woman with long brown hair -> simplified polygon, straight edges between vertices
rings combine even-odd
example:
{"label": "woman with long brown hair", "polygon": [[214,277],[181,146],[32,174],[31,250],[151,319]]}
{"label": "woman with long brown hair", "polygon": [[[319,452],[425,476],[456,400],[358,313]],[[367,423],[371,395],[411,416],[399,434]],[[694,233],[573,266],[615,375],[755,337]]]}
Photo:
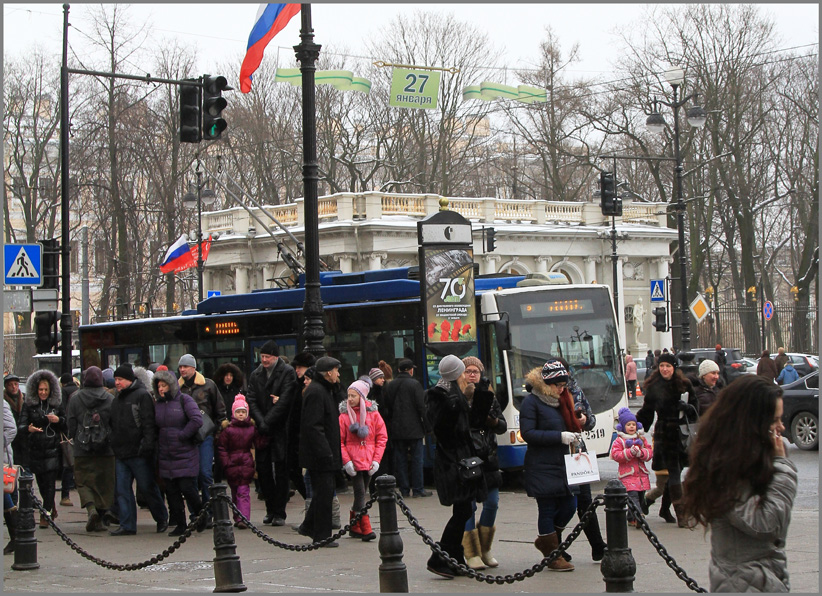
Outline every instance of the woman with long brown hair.
{"label": "woman with long brown hair", "polygon": [[678,367],[677,357],[672,354],[664,353],[659,356],[658,367],[646,381],[644,388],[644,404],[636,414],[637,421],[646,429],[650,428],[656,418],[653,435],[653,449],[652,470],[668,470],[667,490],[677,515],[677,522],[680,528],[687,526],[681,516],[680,500],[682,496],[681,473],[688,464],[688,454],[680,439],[680,417],[690,411],[696,413],[698,402],[691,383]]}
{"label": "woman with long brown hair", "polygon": [[797,488],[797,468],[786,456],[785,442],[780,433],[784,431],[782,389],[762,377],[744,375],[722,391],[717,400],[700,421],[699,433],[690,453],[690,466],[683,487],[682,509],[692,525],[697,523],[711,528],[710,592],[788,592],[790,588],[784,545]]}

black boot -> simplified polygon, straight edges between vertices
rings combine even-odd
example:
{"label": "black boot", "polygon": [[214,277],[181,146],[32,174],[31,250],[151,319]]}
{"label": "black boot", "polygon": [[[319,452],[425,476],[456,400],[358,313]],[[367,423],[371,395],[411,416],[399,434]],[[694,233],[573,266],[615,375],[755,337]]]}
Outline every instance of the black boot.
{"label": "black boot", "polygon": [[593,561],[600,561],[603,559],[606,547],[606,544],[602,537],[598,519],[595,514],[590,520],[583,530],[585,535],[588,540],[592,550],[592,557]]}
{"label": "black boot", "polygon": [[4,511],[4,519],[6,524],[9,537],[9,542],[4,548],[4,555],[13,553],[15,549],[16,533],[17,527],[18,511],[16,506],[14,508]]}
{"label": "black boot", "polygon": [[[459,572],[453,568],[441,557],[433,552],[427,563],[427,569],[433,573],[452,580]],[[459,564],[465,565],[463,548],[461,544],[448,544],[438,543],[445,552],[452,558],[456,559]]]}
{"label": "black boot", "polygon": [[660,517],[664,519],[667,523],[676,523],[676,518],[672,515],[670,510],[671,504],[671,500],[669,490],[666,484],[665,490],[664,489],[659,513]]}

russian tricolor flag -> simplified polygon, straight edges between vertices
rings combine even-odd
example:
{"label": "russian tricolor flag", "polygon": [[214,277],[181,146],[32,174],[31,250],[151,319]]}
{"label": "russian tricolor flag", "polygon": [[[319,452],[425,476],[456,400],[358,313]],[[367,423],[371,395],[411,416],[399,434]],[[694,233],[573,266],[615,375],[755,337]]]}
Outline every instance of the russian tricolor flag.
{"label": "russian tricolor flag", "polygon": [[261,4],[258,10],[257,16],[248,41],[247,52],[242,64],[240,74],[240,88],[242,93],[247,93],[251,91],[252,75],[258,68],[261,63],[265,47],[277,33],[283,29],[292,17],[300,11],[300,4],[288,3],[290,4]]}
{"label": "russian tricolor flag", "polygon": [[196,266],[196,262],[188,246],[186,234],[182,234],[169,248],[160,267],[161,273],[179,272]]}

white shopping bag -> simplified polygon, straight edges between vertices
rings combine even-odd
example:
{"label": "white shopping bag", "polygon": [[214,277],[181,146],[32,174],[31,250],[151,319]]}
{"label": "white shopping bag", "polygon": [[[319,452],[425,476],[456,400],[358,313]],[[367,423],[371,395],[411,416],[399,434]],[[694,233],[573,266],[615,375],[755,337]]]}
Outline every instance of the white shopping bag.
{"label": "white shopping bag", "polygon": [[592,482],[599,481],[600,477],[596,453],[592,451],[568,454],[564,455],[567,481],[569,485],[587,484]]}

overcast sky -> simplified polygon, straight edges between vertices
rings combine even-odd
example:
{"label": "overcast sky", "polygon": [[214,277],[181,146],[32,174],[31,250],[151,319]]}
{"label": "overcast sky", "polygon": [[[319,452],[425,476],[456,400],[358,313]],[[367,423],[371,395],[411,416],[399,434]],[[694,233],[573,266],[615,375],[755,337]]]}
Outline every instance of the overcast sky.
{"label": "overcast sky", "polygon": [[[362,55],[364,38],[376,34],[397,15],[411,16],[418,10],[452,13],[457,20],[471,23],[488,34],[493,44],[503,52],[505,65],[525,69],[534,64],[546,25],[551,25],[565,52],[575,43],[579,43],[582,61],[570,70],[586,77],[608,76],[618,31],[642,26],[648,4],[442,4],[438,3],[390,4],[348,4],[335,2],[312,4],[312,17],[316,42],[332,50],[345,49],[347,54]],[[132,4],[128,12],[135,25],[149,18],[155,37],[176,38],[199,49],[200,57],[197,72],[210,72],[215,66],[235,57],[239,67],[259,4],[201,4]],[[62,4],[5,4],[3,8],[4,52],[18,55],[31,51],[35,43],[60,58],[63,13]],[[818,50],[819,11],[817,4],[761,4],[762,10],[774,18],[782,48],[797,48],[802,54]],[[298,14],[269,45],[264,60],[278,60],[281,67],[293,64],[293,46],[299,43],[300,18]],[[90,32],[89,8],[94,5],[72,4],[69,13],[71,46],[81,48],[83,32]]]}

